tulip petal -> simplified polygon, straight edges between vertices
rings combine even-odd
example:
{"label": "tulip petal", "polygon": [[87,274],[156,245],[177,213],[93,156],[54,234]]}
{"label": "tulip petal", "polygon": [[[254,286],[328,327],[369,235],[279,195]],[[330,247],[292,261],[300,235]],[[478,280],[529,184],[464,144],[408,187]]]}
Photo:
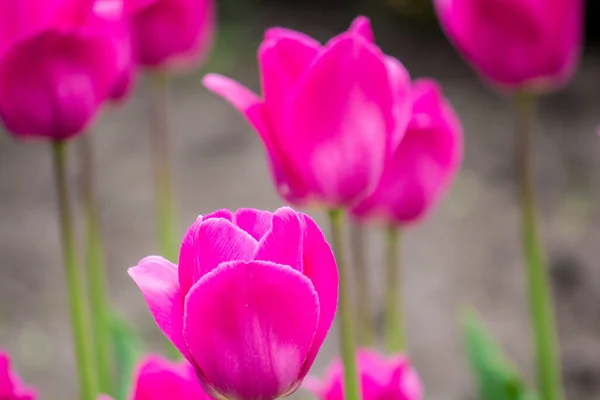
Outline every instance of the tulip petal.
{"label": "tulip petal", "polygon": [[254,260],[259,260],[270,261],[278,264],[290,266],[298,271],[303,272],[302,259],[302,245],[303,233],[300,220],[298,214],[292,209],[288,207],[283,207],[276,210],[272,217],[270,229],[259,242]]}
{"label": "tulip petal", "polygon": [[264,100],[269,113],[273,128],[276,132],[281,130],[284,126],[284,111],[291,92],[293,91],[302,75],[306,72],[319,53],[321,46],[317,41],[301,33],[281,28],[271,28],[265,35],[265,40],[261,45],[258,52],[258,56]]}
{"label": "tulip petal", "polygon": [[180,254],[180,267],[179,279],[182,285],[181,289],[184,297],[188,292],[190,287],[202,277],[223,262],[237,260],[247,261],[253,258],[258,244],[256,240],[246,232],[234,225],[228,220],[221,218],[209,218],[205,216],[200,223],[193,224],[185,235]]}
{"label": "tulip petal", "polygon": [[221,209],[216,211],[215,211],[204,216],[202,220],[205,220],[213,218],[222,218],[232,222],[234,218],[234,214],[228,209]]}
{"label": "tulip petal", "polygon": [[302,373],[302,377],[306,375],[315,359],[319,349],[325,339],[334,319],[337,308],[338,300],[338,271],[334,255],[322,232],[316,223],[307,214],[300,214],[304,227],[303,250],[303,257],[304,275],[310,279],[319,298],[320,310],[320,314],[319,323],[311,349],[305,363]]}
{"label": "tulip petal", "polygon": [[258,210],[249,208],[244,208],[236,211],[234,218],[234,224],[251,235],[255,240],[259,241],[267,232],[271,227],[271,220],[273,215],[271,212]]}
{"label": "tulip petal", "polygon": [[280,138],[285,154],[304,181],[329,206],[340,206],[356,201],[376,184],[381,172],[387,149],[388,138],[395,129],[393,110],[394,101],[383,56],[377,48],[355,34],[343,34],[332,40],[304,77],[288,105],[286,122],[285,137]]}
{"label": "tulip petal", "polygon": [[390,138],[390,151],[393,151],[400,143],[406,131],[407,126],[410,120],[412,112],[411,85],[410,77],[407,71],[399,60],[390,56],[385,56],[385,63],[392,89],[392,93],[395,98],[394,108],[394,112],[396,128],[393,135]]}
{"label": "tulip petal", "polygon": [[358,16],[360,17],[355,18],[350,27],[348,31],[357,34],[361,36],[370,43],[374,43],[375,41],[370,21],[367,17],[363,16]]}
{"label": "tulip petal", "polygon": [[189,358],[189,353],[182,334],[183,328],[183,302],[178,279],[177,266],[162,257],[150,256],[140,261],[137,266],[130,268],[127,272],[138,286],[158,326],[164,334],[186,358]]}
{"label": "tulip petal", "polygon": [[319,304],[317,295],[309,279],[290,267],[263,261],[225,263],[208,274],[195,284],[186,300],[184,336],[203,378],[219,393],[226,398],[267,400],[279,397],[298,384],[299,373],[311,345],[319,317]]}
{"label": "tulip petal", "polygon": [[297,178],[293,176],[293,170],[289,168],[284,169],[284,160],[279,154],[279,150],[275,145],[273,138],[274,137],[266,108],[258,96],[237,82],[226,77],[216,74],[208,74],[203,79],[203,85],[216,94],[222,96],[244,115],[248,121],[255,129],[262,140],[268,154],[269,166],[279,194],[292,203],[298,204],[303,202],[307,194],[307,190],[301,182]]}
{"label": "tulip petal", "polygon": [[148,355],[140,363],[136,374],[134,390],[132,400],[173,399],[181,399],[210,400],[211,399],[201,387],[199,383],[194,369],[187,361],[177,362],[171,362],[157,355]]}
{"label": "tulip petal", "polygon": [[388,161],[375,192],[355,207],[351,212],[358,217],[371,216],[382,217],[400,224],[413,223],[423,218],[444,193],[453,177],[456,173],[462,158],[462,130],[459,120],[451,106],[443,99],[439,86],[430,80],[417,80],[413,86],[414,102],[414,113],[403,140]]}

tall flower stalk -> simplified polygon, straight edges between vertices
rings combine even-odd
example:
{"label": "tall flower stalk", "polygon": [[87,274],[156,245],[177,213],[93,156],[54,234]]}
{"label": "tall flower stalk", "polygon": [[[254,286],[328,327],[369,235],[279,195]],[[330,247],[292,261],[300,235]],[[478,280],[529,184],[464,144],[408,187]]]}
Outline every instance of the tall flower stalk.
{"label": "tall flower stalk", "polygon": [[344,398],[347,400],[357,400],[361,399],[356,360],[355,356],[356,346],[352,313],[352,309],[348,265],[345,260],[343,247],[344,215],[343,211],[337,209],[329,210],[329,216],[331,228],[332,241],[332,245],[338,267],[339,285],[338,313],[341,354],[344,370]]}
{"label": "tall flower stalk", "polygon": [[95,166],[95,160],[92,139],[89,133],[81,136],[79,142],[80,165],[82,176],[82,193],[86,224],[86,259],[87,285],[89,293],[95,355],[97,365],[99,389],[104,393],[111,393],[112,387],[112,353],[109,328],[109,310],[107,286],[106,264],[97,196]]}
{"label": "tall flower stalk", "polygon": [[375,339],[374,318],[372,314],[372,305],[366,251],[365,225],[353,221],[350,226],[350,245],[355,275],[355,279],[358,323],[357,326],[357,343],[361,346],[370,346],[374,344]]}
{"label": "tall flower stalk", "polygon": [[401,272],[399,254],[400,231],[395,225],[389,225],[385,230],[386,238],[386,263],[384,311],[385,319],[385,341],[388,352],[394,353],[406,350],[406,342],[403,318],[403,310],[401,304],[402,291],[400,286]]}
{"label": "tall flower stalk", "polygon": [[80,388],[80,398],[84,400],[95,400],[97,394],[96,363],[92,346],[92,334],[90,330],[90,326],[87,297],[85,292],[84,283],[78,263],[72,213],[69,198],[67,171],[67,141],[52,141],[53,162],[59,210],[59,218],[68,298],[75,354],[77,359],[77,368]]}

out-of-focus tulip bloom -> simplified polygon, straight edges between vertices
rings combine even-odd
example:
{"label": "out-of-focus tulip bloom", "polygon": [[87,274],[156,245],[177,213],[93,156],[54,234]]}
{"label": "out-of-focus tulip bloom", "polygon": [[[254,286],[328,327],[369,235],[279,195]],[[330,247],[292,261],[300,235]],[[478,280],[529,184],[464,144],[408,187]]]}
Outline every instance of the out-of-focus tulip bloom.
{"label": "out-of-focus tulip bloom", "polygon": [[[422,400],[422,387],[420,379],[415,370],[411,367],[407,358],[401,355],[397,355],[387,359],[369,349],[358,349],[357,354],[357,365],[363,400]],[[343,366],[340,360],[335,360],[328,368],[324,380],[320,382],[311,377],[307,378],[303,387],[313,393],[320,400],[344,400],[343,389]]]}
{"label": "out-of-focus tulip bloom", "polygon": [[209,74],[204,79],[205,86],[226,99],[242,113],[257,131],[265,146],[278,192],[290,203],[299,204],[315,201],[330,207],[348,206],[360,200],[373,190],[379,179],[386,158],[401,139],[407,125],[411,107],[409,97],[410,82],[408,74],[399,61],[383,54],[375,44],[369,21],[364,17],[358,17],[347,31],[333,38],[324,46],[304,34],[281,28],[272,28],[267,31],[258,53],[262,82],[263,100],[236,82],[223,76]]}
{"label": "out-of-focus tulip bloom", "polygon": [[212,44],[213,34],[215,26],[215,7],[214,0],[126,0],[127,9],[130,16],[134,45],[137,61],[141,65],[148,67],[185,67],[200,62],[208,52]]}
{"label": "out-of-focus tulip bloom", "polygon": [[221,210],[198,219],[187,232],[182,243],[178,267],[161,257],[147,257],[130,270],[130,274],[139,287],[160,329],[193,365],[205,390],[215,398],[255,400],[271,400],[291,393],[297,388],[309,370],[332,323],[337,305],[337,270],[333,254],[321,231],[311,218],[286,207],[273,213],[251,209],[240,209],[234,214],[227,210]]}
{"label": "out-of-focus tulip bloom", "polygon": [[122,0],[43,0],[5,0],[0,5],[0,115],[9,132],[18,138],[42,138],[56,140],[66,139],[83,132],[96,116],[103,102],[109,98],[120,98],[126,93],[131,73],[131,53]]}
{"label": "out-of-focus tulip bloom", "polygon": [[425,79],[415,81],[412,91],[413,97],[413,113],[404,137],[392,156],[388,159],[378,186],[374,193],[352,210],[353,215],[359,218],[370,218],[381,219],[389,223],[402,225],[420,220],[444,194],[460,165],[462,158],[463,141],[460,121],[449,103],[444,99],[441,89],[435,81]]}
{"label": "out-of-focus tulip bloom", "polygon": [[0,350],[0,399],[5,400],[32,400],[36,398],[36,391],[23,385],[23,384],[19,378],[11,369],[11,365],[10,358],[7,353],[5,353]]}
{"label": "out-of-focus tulip bloom", "polygon": [[546,91],[564,84],[571,78],[578,63],[582,41],[584,0],[436,0],[435,3],[440,22],[450,39],[466,59],[485,79],[502,88],[511,90]]}
{"label": "out-of-focus tulip bloom", "polygon": [[[198,381],[195,370],[187,361],[175,362],[169,361],[158,355],[149,355],[140,361],[130,390],[129,398],[132,400],[162,400],[167,399],[212,400],[212,398],[203,390]],[[100,395],[97,400],[111,400],[110,396]]]}

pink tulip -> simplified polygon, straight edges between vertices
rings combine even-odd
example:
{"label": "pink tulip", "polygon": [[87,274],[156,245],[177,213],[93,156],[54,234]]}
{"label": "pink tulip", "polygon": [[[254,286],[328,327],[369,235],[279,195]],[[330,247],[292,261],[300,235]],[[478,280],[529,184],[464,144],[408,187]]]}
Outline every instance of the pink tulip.
{"label": "pink tulip", "polygon": [[351,211],[357,218],[380,218],[388,222],[402,225],[420,220],[427,214],[446,191],[461,164],[463,143],[461,124],[452,107],[444,98],[440,87],[432,80],[423,79],[415,81],[412,91],[413,95],[413,113],[404,137],[392,156],[388,160],[378,186],[374,193]]}
{"label": "pink tulip", "polygon": [[[139,362],[134,378],[129,397],[132,400],[160,400],[169,399],[182,400],[186,399],[193,400],[212,400],[212,398],[203,390],[198,381],[195,370],[187,361],[173,362],[167,360],[157,355],[149,355]],[[110,396],[100,395],[97,400],[111,400]]]}
{"label": "pink tulip", "polygon": [[7,353],[5,353],[0,350],[0,399],[5,400],[34,400],[37,396],[35,391],[31,388],[24,386],[19,377],[11,371],[10,358]]}
{"label": "pink tulip", "polygon": [[66,139],[84,131],[95,118],[103,102],[109,98],[120,98],[126,93],[131,73],[131,50],[128,44],[128,33],[121,0],[5,0],[0,3],[0,115],[9,131],[17,138],[42,138],[56,140]]}
{"label": "pink tulip", "polygon": [[126,0],[128,11],[130,15],[136,55],[138,63],[147,67],[171,67],[186,66],[201,61],[208,52],[212,44],[213,34],[215,23],[215,6],[213,0]]}
{"label": "pink tulip", "polygon": [[584,0],[435,0],[436,9],[442,26],[451,40],[467,60],[484,78],[501,87],[512,90],[542,91],[554,88],[567,82],[573,74],[578,63],[582,41],[583,15]]}
{"label": "pink tulip", "polygon": [[195,368],[203,388],[215,398],[254,400],[270,400],[292,393],[299,385],[309,370],[332,323],[337,305],[337,270],[333,254],[321,231],[310,217],[285,207],[273,213],[251,209],[240,209],[234,214],[225,209],[197,219],[185,235],[180,252],[179,267],[160,257],[154,256],[145,259],[128,271],[141,290],[158,326]]}
{"label": "pink tulip", "polygon": [[[415,370],[411,367],[407,358],[401,355],[397,355],[387,359],[368,349],[359,349],[357,353],[357,365],[361,386],[363,400],[422,400],[422,387],[421,382]],[[343,389],[343,367],[340,360],[336,360],[329,366],[324,380],[320,382],[308,377],[303,387],[310,391],[320,400],[344,400]]]}
{"label": "pink tulip", "polygon": [[402,137],[410,114],[409,90],[410,84],[408,74],[399,61],[383,54],[375,44],[369,21],[364,17],[358,17],[348,31],[336,36],[323,46],[305,34],[281,28],[272,28],[267,31],[258,53],[262,84],[263,100],[231,79],[211,73],[204,78],[205,86],[226,99],[243,114],[257,131],[263,142],[270,161],[271,170],[279,194],[293,204],[304,204],[310,201],[317,201],[329,207],[347,206],[358,201],[369,193],[377,184],[386,158]]}

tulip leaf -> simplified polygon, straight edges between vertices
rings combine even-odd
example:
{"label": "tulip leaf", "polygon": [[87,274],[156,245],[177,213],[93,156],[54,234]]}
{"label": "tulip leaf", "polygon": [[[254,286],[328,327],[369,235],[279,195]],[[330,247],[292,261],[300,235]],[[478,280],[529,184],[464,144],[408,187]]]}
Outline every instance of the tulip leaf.
{"label": "tulip leaf", "polygon": [[143,353],[143,349],[140,341],[131,327],[122,318],[113,312],[110,322],[110,330],[116,362],[116,375],[117,377],[115,389],[115,393],[112,393],[116,400],[127,400],[129,393],[135,367],[138,360]]}
{"label": "tulip leaf", "polygon": [[477,314],[473,310],[463,313],[462,324],[464,340],[469,363],[475,375],[479,400],[540,400],[539,396],[533,391],[529,389],[516,368],[505,355],[500,346],[484,326]]}

